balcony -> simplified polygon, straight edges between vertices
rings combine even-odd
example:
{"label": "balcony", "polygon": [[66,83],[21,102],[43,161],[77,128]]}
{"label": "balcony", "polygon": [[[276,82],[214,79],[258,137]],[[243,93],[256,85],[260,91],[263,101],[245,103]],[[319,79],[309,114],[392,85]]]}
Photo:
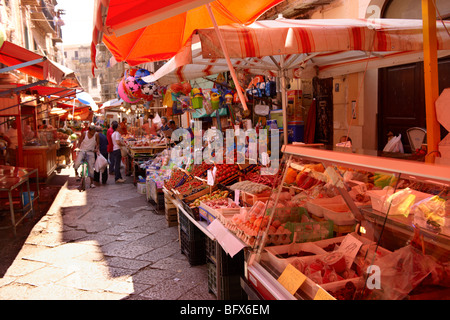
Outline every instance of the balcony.
{"label": "balcony", "polygon": [[28,5],[39,6],[40,4],[40,0],[21,0],[21,4],[24,5]]}
{"label": "balcony", "polygon": [[41,28],[45,33],[52,33],[52,34],[56,33],[56,29],[55,24],[53,19],[55,14],[51,12],[48,8],[45,2],[46,1],[41,0],[37,2],[39,3],[37,8],[31,8],[31,19],[37,27]]}

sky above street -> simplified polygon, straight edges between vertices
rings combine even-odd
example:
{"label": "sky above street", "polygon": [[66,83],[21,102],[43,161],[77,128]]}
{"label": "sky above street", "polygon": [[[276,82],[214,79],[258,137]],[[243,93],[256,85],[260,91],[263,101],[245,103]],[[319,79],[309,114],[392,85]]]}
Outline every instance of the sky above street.
{"label": "sky above street", "polygon": [[65,24],[62,28],[63,41],[64,45],[83,44],[90,44],[92,40],[93,21],[94,1],[92,0],[58,0],[57,9],[64,9],[67,13],[61,17]]}

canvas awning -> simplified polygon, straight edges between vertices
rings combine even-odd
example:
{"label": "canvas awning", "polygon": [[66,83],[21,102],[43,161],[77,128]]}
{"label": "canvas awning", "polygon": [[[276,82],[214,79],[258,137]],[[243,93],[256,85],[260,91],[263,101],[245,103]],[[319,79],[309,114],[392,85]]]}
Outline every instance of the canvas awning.
{"label": "canvas awning", "polygon": [[212,27],[212,22],[205,4],[210,4],[218,25],[237,23],[244,25],[254,22],[260,15],[283,0],[263,0],[253,1],[219,0],[212,1],[204,0],[167,0],[155,1],[139,0],[133,1],[109,0],[97,0],[95,4],[94,27],[91,48],[91,59],[95,68],[96,45],[102,41],[108,48],[118,62],[125,61],[132,66],[147,62],[163,60],[172,58],[182,47],[196,29]]}
{"label": "canvas awning", "polygon": [[4,41],[0,48],[0,62],[8,66],[8,68],[3,68],[1,73],[13,70],[17,70],[41,80],[45,80],[56,85],[68,88],[82,88],[76,77],[75,73],[70,69],[51,60],[44,56],[40,55],[8,41]]}
{"label": "canvas awning", "polygon": [[[385,19],[368,21],[343,19],[300,20],[279,19],[267,21],[258,21],[248,26],[221,26],[220,30],[226,45],[234,69],[256,74],[279,76],[283,73],[291,78],[311,78],[315,76],[324,78],[364,71],[366,67],[372,69],[420,61],[423,59],[422,20]],[[228,68],[214,28],[199,29],[183,49],[152,75],[143,78],[144,81],[153,82],[157,81],[163,85],[199,78],[226,71]],[[441,57],[450,55],[450,40],[442,24],[438,24],[438,55]]]}
{"label": "canvas awning", "polygon": [[[162,84],[166,84],[189,80],[229,70],[229,61],[233,68],[255,74],[275,75],[281,78],[283,92],[282,96],[284,121],[287,122],[286,115],[287,100],[286,93],[286,78],[299,78],[328,77],[359,72],[370,69],[414,62],[423,60],[423,28],[421,20],[380,19],[376,20],[327,19],[313,20],[300,20],[279,19],[267,21],[258,21],[248,26],[233,25],[219,27],[222,40],[217,34],[217,30],[210,28],[196,30],[196,33],[177,55],[152,75],[142,78],[147,82],[157,81]],[[442,57],[450,55],[450,39],[443,24],[437,24],[438,56]],[[224,57],[223,47],[228,50],[228,59]],[[284,131],[285,138],[287,142],[287,132]],[[445,22],[449,28],[450,22]]]}

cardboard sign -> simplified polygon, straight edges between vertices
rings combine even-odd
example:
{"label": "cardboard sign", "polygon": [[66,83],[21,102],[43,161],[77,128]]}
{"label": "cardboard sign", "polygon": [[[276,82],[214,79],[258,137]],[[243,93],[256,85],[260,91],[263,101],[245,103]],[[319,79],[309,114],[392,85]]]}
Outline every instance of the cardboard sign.
{"label": "cardboard sign", "polygon": [[350,234],[348,234],[344,239],[339,247],[338,251],[342,252],[345,255],[347,268],[350,268],[356,256],[362,245],[362,242]]}
{"label": "cardboard sign", "polygon": [[287,289],[292,295],[294,295],[306,279],[306,276],[291,264],[288,264],[288,265],[278,279],[278,282],[283,285],[283,287]]}
{"label": "cardboard sign", "polygon": [[336,300],[336,298],[335,298],[326,291],[323,288],[319,287],[314,298],[314,300]]}

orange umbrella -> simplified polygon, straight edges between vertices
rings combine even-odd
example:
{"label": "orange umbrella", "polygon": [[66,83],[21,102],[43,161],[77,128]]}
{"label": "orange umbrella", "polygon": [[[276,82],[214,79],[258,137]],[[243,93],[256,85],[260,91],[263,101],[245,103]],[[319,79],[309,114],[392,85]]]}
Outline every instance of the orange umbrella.
{"label": "orange umbrella", "polygon": [[180,50],[196,29],[214,27],[207,8],[204,4],[209,2],[217,24],[222,25],[236,23],[245,25],[254,22],[262,13],[284,0],[263,0],[253,1],[219,0],[214,1],[202,0],[162,0],[158,1],[138,0],[132,1],[110,0],[97,0],[95,8],[93,38],[91,47],[92,62],[95,69],[96,44],[103,41],[118,62],[125,61],[132,66],[147,62],[169,59]]}

